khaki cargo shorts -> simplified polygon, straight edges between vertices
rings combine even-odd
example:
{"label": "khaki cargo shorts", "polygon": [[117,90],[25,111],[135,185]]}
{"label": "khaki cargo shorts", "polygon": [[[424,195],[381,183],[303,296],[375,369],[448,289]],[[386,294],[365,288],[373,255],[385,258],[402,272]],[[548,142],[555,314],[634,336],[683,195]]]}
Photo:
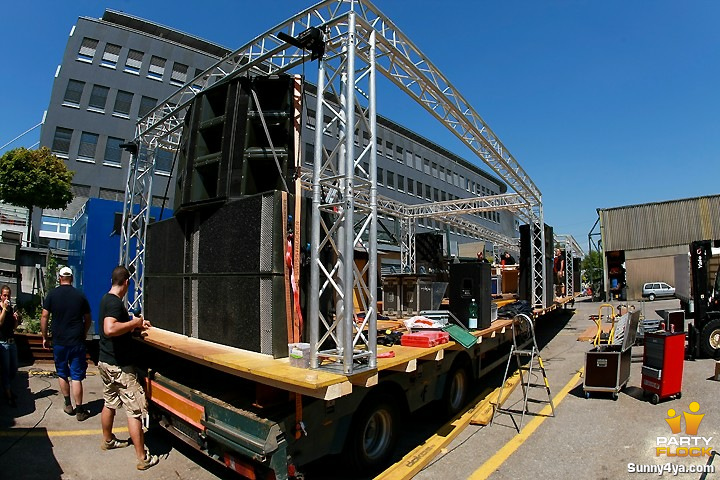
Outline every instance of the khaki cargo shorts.
{"label": "khaki cargo shorts", "polygon": [[102,362],[98,362],[98,368],[103,384],[103,396],[106,407],[117,411],[120,407],[124,408],[128,417],[140,417],[147,412],[147,403],[144,391],[138,380],[134,367],[120,367]]}

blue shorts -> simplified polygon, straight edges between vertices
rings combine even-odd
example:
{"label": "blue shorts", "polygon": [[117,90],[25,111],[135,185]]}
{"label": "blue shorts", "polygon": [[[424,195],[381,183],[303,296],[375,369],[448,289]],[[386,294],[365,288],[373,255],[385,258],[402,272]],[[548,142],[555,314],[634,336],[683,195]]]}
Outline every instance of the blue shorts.
{"label": "blue shorts", "polygon": [[56,372],[59,377],[66,380],[69,378],[76,381],[81,381],[85,379],[87,367],[86,352],[86,348],[84,344],[70,346],[54,345],[53,350]]}

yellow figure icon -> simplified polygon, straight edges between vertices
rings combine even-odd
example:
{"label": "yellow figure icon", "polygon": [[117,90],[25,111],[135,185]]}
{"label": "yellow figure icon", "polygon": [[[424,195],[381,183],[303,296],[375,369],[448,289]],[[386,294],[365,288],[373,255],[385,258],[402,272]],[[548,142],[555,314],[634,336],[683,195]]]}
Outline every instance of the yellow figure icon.
{"label": "yellow figure icon", "polygon": [[683,412],[684,417],[686,426],[685,433],[689,435],[696,435],[698,431],[699,426],[705,414],[696,414],[699,410],[700,406],[698,402],[693,402],[689,404],[689,408],[692,413]]}
{"label": "yellow figure icon", "polygon": [[671,429],[673,434],[678,434],[681,430],[681,416],[679,415],[676,416],[676,412],[674,409],[670,408],[667,412],[668,417],[673,417],[671,418],[667,418],[666,421],[669,425]]}

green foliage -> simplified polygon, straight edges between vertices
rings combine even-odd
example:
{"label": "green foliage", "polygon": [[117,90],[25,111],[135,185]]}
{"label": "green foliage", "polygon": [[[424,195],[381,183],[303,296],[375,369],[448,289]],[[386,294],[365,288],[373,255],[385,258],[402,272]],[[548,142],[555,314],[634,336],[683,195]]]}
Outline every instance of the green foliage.
{"label": "green foliage", "polygon": [[602,255],[598,251],[592,250],[583,258],[581,266],[582,270],[585,272],[584,276],[586,277],[583,281],[599,281],[602,277],[603,262]]}
{"label": "green foliage", "polygon": [[44,147],[36,150],[21,148],[10,150],[0,157],[0,200],[13,205],[25,207],[30,209],[34,206],[42,208],[57,209],[65,209],[73,197],[71,186],[71,181],[75,172],[70,171],[62,160],[53,155],[48,148]]}
{"label": "green foliage", "polygon": [[58,263],[56,257],[49,250],[46,258],[45,281],[45,286],[46,292],[48,292],[57,286],[58,268]]}
{"label": "green foliage", "polygon": [[28,301],[19,306],[17,310],[21,317],[22,322],[18,327],[18,329],[28,333],[40,333],[40,319],[42,312],[41,304],[42,300],[39,296],[35,295]]}

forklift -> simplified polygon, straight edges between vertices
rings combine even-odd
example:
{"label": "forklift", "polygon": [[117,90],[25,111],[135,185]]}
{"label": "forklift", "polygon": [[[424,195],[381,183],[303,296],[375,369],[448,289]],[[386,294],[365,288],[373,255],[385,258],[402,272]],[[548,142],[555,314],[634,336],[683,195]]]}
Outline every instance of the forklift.
{"label": "forklift", "polygon": [[690,246],[690,252],[692,291],[694,306],[694,319],[693,324],[688,326],[688,358],[699,358],[703,356],[717,359],[720,358],[720,284],[719,269],[714,276],[714,283],[710,283],[710,267],[709,262],[712,255],[712,248],[714,243],[716,248],[720,246],[720,242],[705,240],[692,242]]}

